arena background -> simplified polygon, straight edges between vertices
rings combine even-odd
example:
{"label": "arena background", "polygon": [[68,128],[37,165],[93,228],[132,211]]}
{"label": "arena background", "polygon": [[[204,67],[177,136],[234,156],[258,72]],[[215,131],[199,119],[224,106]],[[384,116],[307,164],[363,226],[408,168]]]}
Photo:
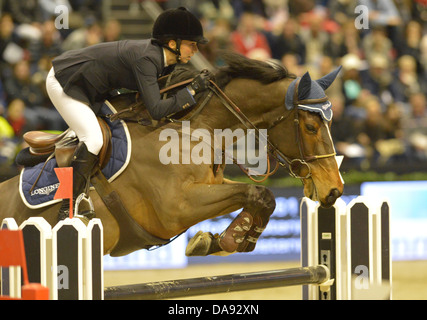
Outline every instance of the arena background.
{"label": "arena background", "polygon": [[[377,1],[359,0],[268,0],[172,1],[108,0],[30,1],[2,0],[0,30],[0,179],[4,180],[18,174],[20,169],[13,161],[17,152],[23,147],[22,134],[31,129],[64,130],[44,92],[44,79],[54,57],[64,51],[104,41],[149,37],[153,21],[162,10],[172,7],[185,6],[200,17],[210,42],[192,61],[193,67],[210,69],[222,64],[217,49],[235,50],[256,59],[274,59],[286,65],[291,72],[301,76],[306,70],[319,77],[339,65],[343,65],[343,71],[337,83],[327,92],[334,104],[334,123],[332,132],[338,152],[347,155],[341,169],[346,185],[343,199],[348,202],[359,194],[388,198],[392,205],[391,229],[393,269],[393,299],[427,299],[427,210],[424,204],[427,198],[427,111],[425,94],[427,86],[427,4],[425,0],[389,0]],[[229,223],[233,215],[204,222],[192,228],[169,245],[153,251],[140,251],[122,258],[105,257],[105,286],[276,269],[298,265],[300,250],[298,205],[303,195],[300,183],[289,178],[282,170],[267,182],[276,195],[277,207],[267,228],[253,253],[237,254],[227,257],[184,257],[186,242],[199,230],[221,232]],[[202,296],[206,299],[301,299],[301,287]],[[258,45],[247,50],[236,45],[244,32],[254,35]],[[234,179],[243,179],[238,168],[228,167],[225,174]],[[372,15],[361,21],[361,11],[355,11],[358,5],[364,5]],[[368,28],[359,27],[367,22]]]}

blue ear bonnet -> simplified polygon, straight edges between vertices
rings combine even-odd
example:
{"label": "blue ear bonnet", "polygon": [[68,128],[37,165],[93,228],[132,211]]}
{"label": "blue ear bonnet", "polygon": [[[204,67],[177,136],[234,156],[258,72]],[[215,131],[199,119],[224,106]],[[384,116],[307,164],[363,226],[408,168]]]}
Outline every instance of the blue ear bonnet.
{"label": "blue ear bonnet", "polygon": [[341,69],[341,66],[318,80],[313,81],[307,71],[301,78],[296,79],[289,85],[285,100],[285,105],[288,110],[297,107],[300,109],[312,112],[316,112],[320,114],[324,120],[329,121],[331,120],[333,115],[332,110],[332,106],[325,93],[325,91],[333,82]]}

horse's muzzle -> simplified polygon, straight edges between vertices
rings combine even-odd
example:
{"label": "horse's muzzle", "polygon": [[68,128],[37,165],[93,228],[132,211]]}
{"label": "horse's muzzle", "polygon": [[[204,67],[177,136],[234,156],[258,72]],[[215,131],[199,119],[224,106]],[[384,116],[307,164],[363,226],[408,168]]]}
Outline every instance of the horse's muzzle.
{"label": "horse's muzzle", "polygon": [[328,208],[335,204],[336,200],[343,194],[336,188],[335,188],[331,190],[329,194],[325,199],[326,202],[321,202],[322,206],[323,207]]}

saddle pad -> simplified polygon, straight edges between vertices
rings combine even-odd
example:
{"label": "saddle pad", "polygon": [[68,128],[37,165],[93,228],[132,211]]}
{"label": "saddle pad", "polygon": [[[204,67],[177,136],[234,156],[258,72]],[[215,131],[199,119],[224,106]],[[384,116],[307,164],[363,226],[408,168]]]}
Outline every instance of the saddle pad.
{"label": "saddle pad", "polygon": [[[59,181],[53,169],[58,166],[54,157],[47,163],[37,184],[32,192],[29,192],[37,178],[44,163],[40,163],[32,167],[27,167],[23,169],[20,175],[19,191],[23,202],[31,209],[35,209],[44,207],[61,201],[61,199],[53,199],[59,185]],[[127,166],[130,160],[131,150],[131,146],[130,135],[126,124],[123,120],[111,122],[106,118],[106,122],[110,127],[112,135],[112,151],[111,156],[106,166],[102,171],[110,183],[123,172]],[[110,114],[117,111],[107,100],[101,108],[101,115]]]}

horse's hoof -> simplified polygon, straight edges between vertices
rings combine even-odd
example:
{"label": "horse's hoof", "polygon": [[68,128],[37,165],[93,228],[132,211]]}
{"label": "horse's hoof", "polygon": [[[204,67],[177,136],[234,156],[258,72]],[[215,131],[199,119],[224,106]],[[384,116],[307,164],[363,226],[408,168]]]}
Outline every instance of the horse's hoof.
{"label": "horse's hoof", "polygon": [[186,248],[185,252],[186,256],[206,256],[210,254],[210,250],[214,236],[209,232],[198,231],[194,237],[190,240]]}

